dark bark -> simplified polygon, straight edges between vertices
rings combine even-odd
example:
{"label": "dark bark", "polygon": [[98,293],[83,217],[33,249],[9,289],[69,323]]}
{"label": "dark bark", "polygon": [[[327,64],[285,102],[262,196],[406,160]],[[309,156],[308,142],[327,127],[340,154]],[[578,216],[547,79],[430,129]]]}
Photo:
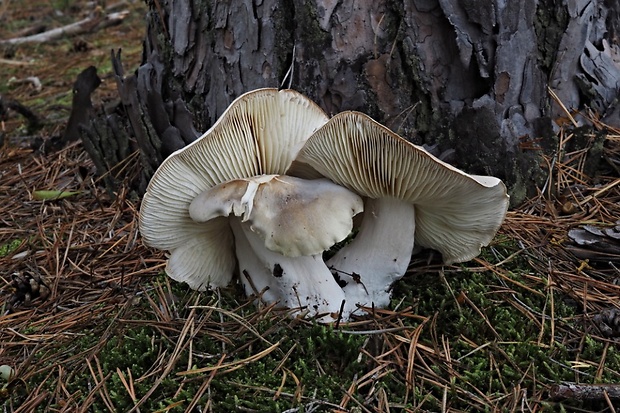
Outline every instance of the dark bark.
{"label": "dark bark", "polygon": [[219,117],[232,100],[244,92],[261,87],[278,87],[293,61],[292,87],[310,97],[330,114],[349,109],[363,111],[415,143],[437,144],[441,151],[454,149],[456,165],[472,173],[492,174],[506,180],[517,203],[546,175],[539,167],[540,152],[554,150],[552,119],[563,114],[550,99],[547,88],[551,86],[570,109],[579,109],[587,105],[613,119],[620,83],[618,36],[620,23],[618,2],[610,0],[521,0],[517,1],[457,0],[377,0],[370,2],[343,0],[249,0],[230,2],[211,0],[162,0],[150,2],[144,62],[135,75],[124,77],[116,64],[120,94],[130,122],[130,133],[141,152],[144,169],[141,187],[166,155],[193,140]]}

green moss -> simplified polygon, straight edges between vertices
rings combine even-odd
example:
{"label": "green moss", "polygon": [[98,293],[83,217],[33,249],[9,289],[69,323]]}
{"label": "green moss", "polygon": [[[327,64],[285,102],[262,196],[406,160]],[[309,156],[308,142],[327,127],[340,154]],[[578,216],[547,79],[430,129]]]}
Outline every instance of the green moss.
{"label": "green moss", "polygon": [[275,25],[274,31],[275,35],[274,50],[274,54],[277,60],[276,75],[276,79],[283,80],[294,58],[292,55],[295,36],[295,27],[296,21],[293,1],[280,3],[280,6],[274,10],[273,21]]}
{"label": "green moss", "polygon": [[570,18],[566,9],[566,6],[551,0],[545,0],[538,3],[534,23],[534,27],[538,39],[537,44],[539,47],[539,55],[538,59],[540,64],[548,74],[551,71],[556,58],[556,52],[564,34]]}
{"label": "green moss", "polygon": [[297,28],[296,33],[303,38],[303,43],[307,48],[308,56],[321,56],[326,48],[330,46],[332,40],[329,33],[321,28],[319,24],[319,20],[317,13],[316,5],[311,2],[297,2],[296,6],[302,5],[300,8],[295,10],[295,21]]}
{"label": "green moss", "polygon": [[[236,286],[217,293],[194,293],[182,284],[170,282],[171,290],[163,273],[143,285],[146,296],[132,310],[123,310],[124,306],[90,321],[76,337],[63,344],[66,359],[65,368],[72,375],[65,380],[66,389],[79,404],[84,402],[93,387],[93,378],[84,360],[97,364],[106,378],[106,388],[117,411],[128,411],[134,404],[123,384],[119,372],[127,377],[131,371],[137,398],[144,396],[161,375],[161,367],[168,364],[180,338],[180,328],[193,310],[196,322],[204,323],[203,327],[192,332],[192,364],[197,368],[214,366],[221,359],[224,365],[243,362],[242,369],[223,369],[214,377],[200,404],[211,403],[212,411],[236,411],[283,412],[289,409],[303,409],[312,399],[338,405],[353,381],[362,377],[378,365],[372,358],[380,356],[399,340],[388,345],[381,334],[349,334],[329,326],[304,323],[275,315],[252,318],[251,330],[234,322],[238,317],[247,319],[257,311],[253,306],[237,309],[233,317],[229,311],[238,308],[240,292]],[[406,366],[390,361],[389,372],[379,377],[369,386],[354,391],[352,395],[361,404],[374,402],[380,388],[394,406],[425,411],[441,411],[445,391],[452,411],[485,411],[472,406],[471,393],[501,400],[518,384],[528,397],[542,392],[547,385],[567,381],[594,382],[597,364],[605,356],[605,364],[600,377],[600,382],[611,383],[619,381],[620,351],[588,335],[580,342],[566,339],[567,333],[575,328],[578,309],[564,302],[558,292],[553,302],[555,328],[553,337],[549,315],[552,302],[545,283],[524,284],[533,277],[526,253],[513,255],[520,247],[508,237],[498,237],[493,245],[483,250],[482,259],[492,263],[507,260],[501,267],[502,277],[473,266],[447,267],[443,279],[435,272],[410,275],[396,284],[393,299],[394,305],[410,306],[415,314],[429,320],[403,317],[393,321],[394,325],[421,329],[419,343],[443,356],[432,355],[418,348],[414,366],[426,372],[417,376],[415,389],[406,380]],[[183,412],[210,374],[177,375],[188,368],[191,347],[183,346],[171,369],[141,410]],[[52,363],[38,374],[28,379],[30,389],[47,379],[50,392],[54,390],[54,377],[48,375],[58,364]],[[159,321],[160,293],[163,288],[175,320]],[[96,397],[89,411],[108,411],[102,400]],[[572,369],[573,361],[592,363],[592,369]],[[393,351],[406,359],[409,343]],[[250,362],[244,361],[264,350],[270,350],[266,356]],[[548,408],[562,408],[568,404],[549,403]],[[444,360],[448,350],[452,361],[448,364]],[[44,360],[47,354],[39,352],[37,359]],[[102,347],[98,347],[105,333],[107,338]],[[397,331],[401,338],[407,337],[404,331]],[[196,303],[206,307],[190,309]],[[432,380],[423,380],[432,373]]]}
{"label": "green moss", "polygon": [[[580,372],[570,366],[578,353],[578,359],[597,362],[605,355],[605,369],[601,381],[605,383],[617,382],[620,363],[617,350],[607,346],[602,342],[593,338],[586,338],[581,349],[567,345],[561,337],[564,326],[571,325],[579,309],[564,302],[558,293],[553,303],[555,330],[555,336],[551,337],[551,322],[549,317],[551,302],[543,284],[538,288],[539,294],[533,294],[525,288],[523,275],[528,274],[527,257],[523,255],[512,258],[504,267],[503,273],[511,282],[497,280],[493,274],[470,271],[465,264],[460,271],[445,273],[445,281],[435,274],[417,274],[397,283],[393,299],[395,303],[404,300],[414,304],[415,313],[432,319],[432,327],[424,328],[420,338],[420,342],[436,342],[436,337],[442,337],[450,343],[453,372],[448,371],[441,363],[432,366],[433,371],[456,389],[469,389],[486,395],[503,394],[518,382],[531,395],[540,390],[540,386],[569,381],[593,382],[593,371]],[[511,239],[499,238],[496,245],[483,251],[483,258],[493,262],[503,260],[519,249]],[[424,401],[426,409],[441,409],[441,389],[427,387],[426,392],[416,396],[418,402]],[[453,402],[451,407],[466,409],[468,404]],[[424,399],[428,392],[434,393],[435,399]],[[453,393],[452,401],[458,399]]]}
{"label": "green moss", "polygon": [[15,251],[22,244],[22,240],[16,239],[11,241],[10,241],[2,245],[0,245],[0,258],[5,257],[9,255]]}
{"label": "green moss", "polygon": [[62,11],[66,11],[67,10],[75,5],[75,1],[73,0],[52,0],[51,2],[54,9]]}
{"label": "green moss", "polygon": [[[224,355],[224,364],[245,360],[279,342],[279,347],[264,358],[247,364],[241,369],[218,375],[213,379],[208,397],[215,411],[235,411],[240,408],[268,412],[280,412],[303,405],[303,401],[289,396],[298,393],[306,397],[335,401],[341,398],[342,385],[348,386],[352,377],[364,368],[356,361],[365,337],[345,334],[323,325],[288,325],[289,320],[278,317],[266,317],[251,327],[265,340],[260,340],[249,330],[229,337],[230,343],[224,346],[205,330],[196,331],[192,339],[193,363],[197,368],[212,366]],[[93,378],[84,360],[88,358],[93,366],[98,365],[106,378],[106,388],[116,411],[127,411],[135,405],[123,384],[119,372],[127,379],[130,371],[136,395],[139,399],[147,393],[161,373],[161,366],[167,364],[179,337],[172,331],[164,336],[155,325],[142,322],[154,316],[147,300],[143,299],[139,307],[133,310],[121,324],[113,320],[120,316],[109,315],[112,324],[104,323],[91,325],[91,330],[66,343],[65,356],[75,360],[65,365],[71,376],[65,380],[65,387],[79,405],[85,401],[93,386]],[[140,409],[147,411],[156,411],[177,404],[170,412],[184,411],[209,373],[192,376],[180,376],[175,374],[186,370],[189,360],[189,348],[185,347],[176,359],[172,371],[163,378],[156,391]],[[179,302],[175,308],[180,317],[187,317],[190,311],[189,304],[194,304],[196,295],[183,284],[174,283],[169,295]],[[45,379],[52,391],[56,379],[43,370],[30,378],[30,385],[40,385]],[[197,319],[212,317],[218,322],[230,322],[229,316],[216,313],[206,315],[207,311],[197,310]],[[221,296],[225,306],[233,306],[238,292],[223,290]],[[88,411],[107,411],[106,404],[97,396]],[[216,296],[211,293],[200,294],[200,302],[208,305]],[[113,330],[101,348],[101,339],[111,326]],[[282,393],[290,395],[274,399],[274,391],[279,388]],[[160,275],[152,281],[157,284],[164,275]],[[152,300],[158,300],[157,294],[150,292]],[[159,367],[153,375],[148,372],[155,367]],[[96,354],[96,362],[89,354]],[[42,360],[46,354],[39,354]],[[283,364],[285,354],[289,355]],[[206,403],[206,394],[202,403]]]}

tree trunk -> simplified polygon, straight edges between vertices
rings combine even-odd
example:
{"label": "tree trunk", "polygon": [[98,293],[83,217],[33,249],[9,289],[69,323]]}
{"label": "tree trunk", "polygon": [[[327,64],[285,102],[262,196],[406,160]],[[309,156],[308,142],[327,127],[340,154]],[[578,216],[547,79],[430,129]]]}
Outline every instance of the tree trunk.
{"label": "tree trunk", "polygon": [[[194,140],[218,118],[234,98],[254,88],[279,87],[284,82],[317,102],[329,115],[345,110],[361,110],[417,144],[437,145],[439,152],[454,150],[453,164],[471,173],[496,175],[506,181],[516,203],[547,176],[540,166],[540,153],[554,151],[554,119],[564,115],[560,106],[549,97],[550,87],[570,110],[591,107],[603,115],[618,116],[614,111],[620,85],[620,49],[618,45],[620,10],[617,0],[384,0],[362,1],[340,0],[149,0],[148,28],[144,49],[144,62],[133,76],[124,76],[119,55],[113,57],[119,90],[129,123],[129,132],[119,125],[120,115],[98,119],[85,140],[90,154],[105,171],[126,158],[132,149],[140,149],[142,169],[138,187],[142,190],[155,169],[168,154]],[[123,149],[110,158],[108,145]]]}

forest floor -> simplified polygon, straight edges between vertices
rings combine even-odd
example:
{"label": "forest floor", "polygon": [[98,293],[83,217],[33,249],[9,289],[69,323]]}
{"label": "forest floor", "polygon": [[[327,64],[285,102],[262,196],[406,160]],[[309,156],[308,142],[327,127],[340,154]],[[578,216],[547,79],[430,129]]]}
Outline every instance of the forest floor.
{"label": "forest floor", "polygon": [[[111,70],[110,51],[121,47],[127,74],[140,64],[146,7],[140,1],[117,4],[113,11],[129,11],[120,24],[39,44],[0,45],[0,97],[17,102],[34,112],[41,121],[36,128],[15,111],[0,112],[4,142],[0,148],[0,363],[10,368],[12,374],[0,375],[0,400],[4,412],[233,412],[462,412],[617,411],[620,401],[620,244],[613,231],[620,216],[620,131],[611,130],[590,117],[593,128],[573,128],[568,113],[555,156],[541,163],[550,178],[537,196],[510,212],[495,241],[470,263],[442,267],[430,251],[414,258],[406,276],[395,285],[392,306],[350,323],[329,326],[287,316],[285,311],[258,305],[245,298],[238,286],[198,294],[168,279],[163,272],[165,255],[142,245],[136,223],[140,200],[126,187],[111,196],[99,184],[91,161],[77,142],[57,151],[40,152],[39,143],[62,135],[71,107],[72,85],[78,73],[90,65],[96,66],[104,84],[92,96],[96,107],[111,105],[118,99]],[[96,7],[83,0],[10,0],[0,3],[0,39],[15,38],[34,26],[60,27],[88,17]],[[580,248],[571,241],[569,231],[585,227],[598,244]],[[584,172],[595,158],[598,172],[591,178]]]}

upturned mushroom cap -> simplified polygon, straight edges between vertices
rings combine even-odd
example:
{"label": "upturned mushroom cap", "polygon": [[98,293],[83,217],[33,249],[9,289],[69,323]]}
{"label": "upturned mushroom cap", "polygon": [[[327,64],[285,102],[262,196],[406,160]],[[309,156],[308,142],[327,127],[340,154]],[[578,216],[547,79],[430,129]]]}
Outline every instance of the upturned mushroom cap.
{"label": "upturned mushroom cap", "polygon": [[326,179],[307,180],[281,175],[263,175],[256,177],[234,180],[210,188],[198,195],[190,204],[189,211],[191,218],[197,222],[205,222],[218,217],[233,215],[241,218],[241,222],[248,222],[250,230],[260,237],[268,249],[288,257],[308,256],[319,254],[350,235],[353,225],[352,217],[363,210],[363,201],[358,195]]}
{"label": "upturned mushroom cap", "polygon": [[305,143],[287,174],[307,178],[325,177],[363,196],[375,199],[389,197],[400,199],[415,205],[415,238],[417,244],[441,251],[445,263],[464,262],[478,255],[482,246],[490,242],[503,221],[507,210],[509,197],[501,180],[493,177],[469,175],[434,157],[420,147],[412,144],[364,114],[356,112],[343,112],[333,117]]}
{"label": "upturned mushroom cap", "polygon": [[[212,127],[201,137],[186,147],[174,153],[165,160],[151,179],[141,205],[139,226],[145,245],[171,252],[167,270],[172,277],[180,281],[198,280],[207,281],[210,286],[222,286],[229,282],[235,263],[232,239],[222,238],[218,234],[220,224],[210,221],[199,225],[189,216],[189,205],[195,197],[207,189],[226,181],[266,174],[283,174],[290,165],[302,143],[317,129],[328,120],[324,112],[310,100],[293,90],[260,89],[245,94],[236,99]],[[212,262],[220,262],[217,266],[211,267]]]}

